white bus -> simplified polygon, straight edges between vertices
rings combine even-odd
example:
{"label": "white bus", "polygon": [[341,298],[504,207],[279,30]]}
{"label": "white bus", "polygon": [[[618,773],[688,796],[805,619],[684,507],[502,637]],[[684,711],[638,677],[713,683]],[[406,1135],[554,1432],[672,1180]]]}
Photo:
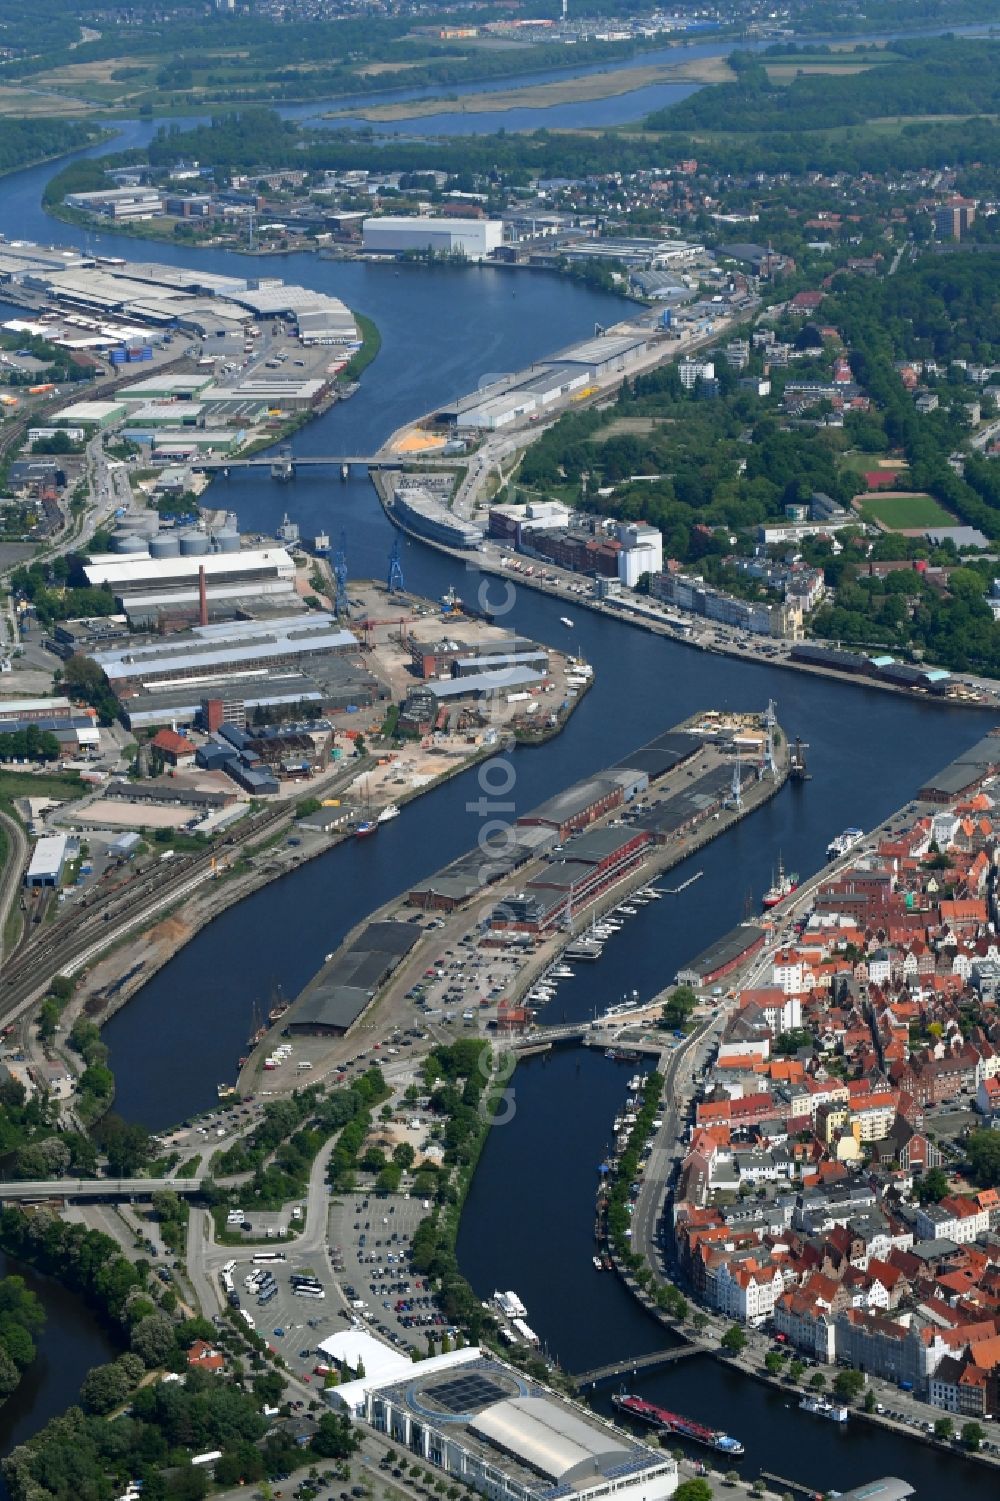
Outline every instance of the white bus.
{"label": "white bus", "polygon": [[326,1293],[322,1287],[317,1287],[309,1285],[299,1284],[292,1287],[293,1294],[300,1296],[304,1296],[319,1299],[325,1299]]}
{"label": "white bus", "polygon": [[231,1259],[223,1265],[222,1270],[223,1275],[229,1274],[231,1275],[234,1271],[236,1267],[236,1263],[235,1259]]}
{"label": "white bus", "polygon": [[255,1252],[252,1259],[254,1264],[265,1263],[283,1262],[287,1259],[284,1253],[273,1251],[262,1251]]}
{"label": "white bus", "polygon": [[240,1309],[241,1316],[251,1331],[255,1331],[255,1325],[252,1317],[246,1309]]}
{"label": "white bus", "polygon": [[228,1294],[234,1292],[234,1281],[231,1273],[223,1270],[221,1278],[224,1291]]}

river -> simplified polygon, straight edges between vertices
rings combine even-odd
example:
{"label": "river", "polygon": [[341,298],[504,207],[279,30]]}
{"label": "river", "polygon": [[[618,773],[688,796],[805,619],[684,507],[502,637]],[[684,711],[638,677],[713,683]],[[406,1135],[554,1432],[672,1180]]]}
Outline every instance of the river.
{"label": "river", "polygon": [[[779,855],[804,873],[818,866],[828,837],[850,822],[869,826],[911,795],[922,780],[985,732],[985,717],[697,652],[583,611],[569,637],[553,600],[522,590],[509,625],[550,644],[579,646],[596,668],[597,682],[558,741],[516,754],[516,805],[523,811],[570,781],[605,766],[701,706],[761,708],[772,695],[785,728],[810,742],[811,783],[790,788],[677,872],[674,885],[699,868],[705,876],[684,894],[644,908],[593,966],[560,990],[553,1017],[580,1017],[634,989],[647,996],[671,978],[679,963],[741,917],[749,890],[758,898]],[[359,918],[476,841],[478,822],[464,806],[479,791],[469,773],[415,802],[373,840],[345,845],[238,905],[200,933],[106,1028],[122,1114],[157,1128],[214,1102],[216,1082],[232,1077],[254,1006],[276,982],[293,995]],[[590,1262],[594,1173],[624,1091],[624,1074],[599,1056],[570,1053],[523,1066],[515,1080],[518,1110],[512,1123],[488,1141],[463,1222],[459,1256],[480,1293],[514,1283],[553,1353],[571,1368],[653,1346],[657,1333],[612,1277],[595,1278]],[[354,400],[336,407],[295,439],[302,453],[371,450],[401,423],[499,371],[520,367],[621,314],[625,304],[550,276],[517,275],[490,268],[400,270],[295,255],[274,268],[287,279],[332,292],[377,320],[383,349]],[[641,1384],[741,1433],[754,1460],[824,1486],[891,1472],[918,1478],[923,1497],[944,1478],[941,1462],[909,1444],[852,1427],[850,1443],[765,1391],[706,1360]],[[234,507],[246,529],[274,527],[287,507],[307,535],[319,525],[346,532],[350,569],[357,575],[383,575],[393,538],[366,477],[340,484],[333,472],[304,474],[287,487],[260,476],[215,482],[209,502]],[[16,1442],[69,1400],[86,1366],[108,1357],[106,1342],[68,1307],[50,1323],[48,1366],[40,1362],[0,1420],[13,1423],[7,1442]],[[17,174],[0,185],[0,226],[10,235],[85,244],[86,232],[51,224],[37,205],[51,166]],[[402,559],[409,588],[435,597],[453,582],[461,594],[475,587],[454,563],[418,543],[406,542]],[[97,249],[222,271],[247,266],[227,253],[146,246],[103,232]],[[946,1475],[976,1501],[995,1491],[992,1477],[949,1460]]]}
{"label": "river", "polygon": [[[48,1319],[44,1330],[36,1339],[38,1354],[12,1398],[0,1408],[0,1456],[4,1456],[77,1399],[80,1383],[91,1366],[114,1359],[121,1347],[80,1298],[64,1289],[55,1279],[41,1275],[0,1252],[0,1277],[19,1274],[43,1302]],[[0,1496],[7,1496],[6,1487],[0,1479]]]}

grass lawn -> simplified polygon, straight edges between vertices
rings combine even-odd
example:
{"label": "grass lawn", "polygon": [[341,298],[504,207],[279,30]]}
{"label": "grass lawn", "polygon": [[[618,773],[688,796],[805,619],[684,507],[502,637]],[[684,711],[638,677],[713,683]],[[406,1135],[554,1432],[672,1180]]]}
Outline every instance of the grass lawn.
{"label": "grass lawn", "polygon": [[62,800],[80,798],[88,788],[75,773],[22,773],[0,769],[0,804],[7,806],[19,797],[46,797]]}
{"label": "grass lawn", "polygon": [[923,493],[865,498],[860,507],[863,518],[867,521],[880,524],[891,530],[902,530],[926,527],[943,527],[957,525],[956,518],[949,513],[930,495]]}
{"label": "grass lawn", "polygon": [[858,450],[850,450],[838,456],[838,468],[856,474],[877,470],[882,467],[889,467],[898,472],[905,472],[908,468],[907,461],[902,456],[897,460],[885,454],[869,453]]}

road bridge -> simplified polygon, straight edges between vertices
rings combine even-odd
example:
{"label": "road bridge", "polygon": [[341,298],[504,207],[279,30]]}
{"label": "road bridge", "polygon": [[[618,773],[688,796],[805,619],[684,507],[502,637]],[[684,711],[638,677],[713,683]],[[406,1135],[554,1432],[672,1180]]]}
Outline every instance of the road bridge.
{"label": "road bridge", "polygon": [[703,1347],[695,1344],[684,1344],[592,1369],[575,1375],[573,1379],[578,1388],[593,1386],[605,1380],[636,1374],[641,1371],[656,1369],[704,1353]]}
{"label": "road bridge", "polygon": [[195,459],[187,466],[196,472],[213,473],[224,471],[255,469],[270,469],[276,465],[289,465],[291,472],[303,467],[337,467],[357,465],[372,469],[401,469],[410,462],[410,458],[375,455],[286,455],[273,453],[243,458]]}
{"label": "road bridge", "polygon": [[38,1180],[0,1183],[0,1203],[61,1199],[77,1199],[94,1200],[124,1198],[147,1198],[157,1191],[169,1190],[181,1195],[197,1195],[205,1180],[201,1175],[196,1177]]}

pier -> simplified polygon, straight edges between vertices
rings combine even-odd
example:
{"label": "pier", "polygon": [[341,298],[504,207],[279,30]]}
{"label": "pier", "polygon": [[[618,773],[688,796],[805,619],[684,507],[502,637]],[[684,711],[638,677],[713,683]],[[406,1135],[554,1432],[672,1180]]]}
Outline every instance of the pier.
{"label": "pier", "polygon": [[815,1501],[817,1492],[815,1488],[762,1469],[760,1473],[760,1478],[768,1482],[771,1488],[808,1498],[808,1501]]}
{"label": "pier", "polygon": [[605,1380],[631,1375],[669,1365],[681,1360],[706,1353],[700,1345],[686,1344],[595,1368],[578,1374],[573,1379],[578,1389],[588,1386],[593,1386]]}

